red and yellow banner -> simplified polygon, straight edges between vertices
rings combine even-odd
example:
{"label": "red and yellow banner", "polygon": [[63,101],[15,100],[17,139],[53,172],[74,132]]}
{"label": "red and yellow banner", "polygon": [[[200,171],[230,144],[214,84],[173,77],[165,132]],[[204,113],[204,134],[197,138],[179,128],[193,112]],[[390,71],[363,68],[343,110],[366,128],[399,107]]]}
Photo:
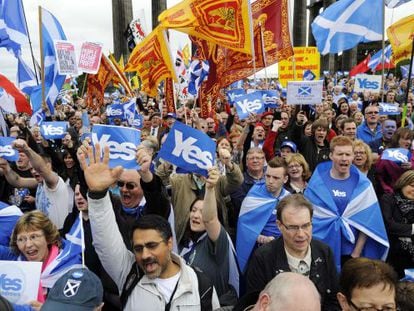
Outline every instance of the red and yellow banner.
{"label": "red and yellow banner", "polygon": [[198,37],[224,47],[249,54],[251,54],[250,15],[249,0],[185,0],[171,8],[166,10],[160,14],[158,18],[161,27],[168,29],[172,29],[186,33],[190,35]]}
{"label": "red and yellow banner", "polygon": [[409,59],[411,55],[412,46],[412,42],[414,35],[414,15],[411,15],[400,20],[387,28],[387,35],[390,42],[392,46],[393,59],[395,63],[405,59]]}
{"label": "red and yellow banner", "polygon": [[165,81],[165,101],[167,108],[167,113],[175,113],[174,95],[173,82],[171,78],[167,78]]}
{"label": "red and yellow banner", "polygon": [[119,64],[116,60],[113,54],[109,54],[109,58],[112,64],[115,74],[113,78],[114,83],[122,85],[125,90],[129,96],[133,96],[131,87],[128,80],[125,75],[124,72],[123,56],[122,55]]}
{"label": "red and yellow banner", "polygon": [[156,97],[158,84],[163,80],[169,77],[176,81],[177,81],[174,67],[172,63],[169,49],[167,43],[165,32],[158,26],[142,41],[135,47],[125,68],[125,72],[131,72],[136,71],[142,82],[142,90],[152,97]]}

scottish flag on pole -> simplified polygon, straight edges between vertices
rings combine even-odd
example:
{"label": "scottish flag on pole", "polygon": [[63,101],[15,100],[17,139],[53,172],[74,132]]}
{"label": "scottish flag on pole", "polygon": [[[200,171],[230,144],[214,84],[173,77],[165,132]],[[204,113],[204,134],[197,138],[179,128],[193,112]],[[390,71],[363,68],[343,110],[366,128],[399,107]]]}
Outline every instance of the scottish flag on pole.
{"label": "scottish flag on pole", "polygon": [[18,69],[17,78],[19,87],[25,94],[29,95],[31,94],[34,87],[38,85],[38,83],[35,75],[33,71],[25,62],[22,58],[20,54],[18,57]]}
{"label": "scottish flag on pole", "polygon": [[236,251],[238,259],[240,270],[244,273],[247,267],[248,261],[256,243],[256,239],[263,230],[279,202],[282,198],[290,194],[290,193],[283,188],[281,194],[277,198],[267,191],[265,182],[255,183],[250,190],[244,200],[243,200],[239,215],[237,229]]}
{"label": "scottish flag on pole", "polygon": [[339,0],[331,5],[316,18],[312,24],[312,32],[315,38],[319,52],[323,55],[330,53],[338,53],[352,48],[361,42],[366,42],[382,40],[383,24],[381,17],[384,8],[382,1],[374,0]]}
{"label": "scottish flag on pole", "polygon": [[368,236],[363,250],[361,256],[369,258],[385,260],[389,247],[389,243],[377,197],[370,181],[355,167],[351,165],[351,175],[356,175],[358,180],[354,187],[351,197],[343,213],[340,213],[334,201],[333,196],[323,180],[324,173],[329,172],[332,166],[332,161],[319,163],[309,182],[304,195],[313,205],[314,210],[313,221],[313,237],[326,243],[332,248],[338,270],[340,270],[341,256],[351,254],[343,252],[352,251],[348,247],[354,248],[359,232],[363,232]]}
{"label": "scottish flag on pole", "polygon": [[[383,53],[382,49],[381,49],[371,57],[370,61],[368,63],[368,67],[374,72],[377,67],[377,66],[381,64],[382,62],[382,53]],[[387,64],[389,64],[391,61],[391,54],[392,52],[391,45],[389,45],[384,48],[384,65]]]}
{"label": "scottish flag on pole", "polygon": [[0,47],[6,47],[9,51],[13,51],[16,57],[20,54],[22,45],[29,43],[28,36],[28,32],[26,26],[23,9],[23,5],[21,0],[0,0]]}
{"label": "scottish flag on pole", "polygon": [[190,76],[189,80],[188,89],[189,93],[195,96],[198,94],[198,91],[201,86],[202,82],[207,78],[209,71],[209,64],[207,60],[195,60],[191,62],[190,67]]}
{"label": "scottish flag on pole", "polygon": [[9,246],[9,243],[12,232],[15,225],[20,216],[23,214],[17,206],[13,205],[9,205],[0,201],[0,245]]}
{"label": "scottish flag on pole", "polygon": [[[43,45],[42,49],[44,60],[44,81],[46,90],[45,95],[47,104],[51,113],[54,114],[54,104],[67,76],[58,74],[57,62],[57,58],[55,54],[54,44],[54,40],[66,40],[66,36],[58,20],[48,11],[42,8],[41,9],[41,15],[42,25],[41,29]],[[41,106],[39,103],[35,103],[34,106]],[[40,88],[42,86],[38,86],[33,90]],[[34,97],[38,100],[39,100],[39,97]],[[33,97],[31,100],[34,101]]]}

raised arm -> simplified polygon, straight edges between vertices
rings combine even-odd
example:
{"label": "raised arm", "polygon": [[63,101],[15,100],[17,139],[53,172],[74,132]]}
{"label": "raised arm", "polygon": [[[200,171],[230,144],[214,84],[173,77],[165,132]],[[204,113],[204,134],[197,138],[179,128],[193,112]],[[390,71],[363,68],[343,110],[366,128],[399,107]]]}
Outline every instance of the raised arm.
{"label": "raised arm", "polygon": [[214,242],[218,239],[221,229],[221,225],[218,218],[217,209],[217,202],[215,192],[215,187],[219,179],[220,175],[218,169],[214,167],[209,169],[208,176],[206,183],[205,194],[203,203],[202,214],[203,221],[206,228],[207,233],[210,239]]}
{"label": "raised arm", "polygon": [[32,188],[30,189],[36,188],[38,183],[37,182],[35,178],[23,178],[18,175],[10,166],[8,162],[4,159],[0,157],[0,172],[6,179],[9,184],[14,187],[21,188]]}

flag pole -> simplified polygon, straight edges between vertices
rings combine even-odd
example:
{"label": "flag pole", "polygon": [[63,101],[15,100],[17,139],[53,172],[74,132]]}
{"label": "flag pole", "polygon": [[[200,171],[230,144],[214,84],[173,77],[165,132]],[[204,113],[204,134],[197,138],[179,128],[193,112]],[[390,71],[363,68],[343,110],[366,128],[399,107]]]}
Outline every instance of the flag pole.
{"label": "flag pole", "polygon": [[85,268],[85,244],[84,237],[83,220],[83,211],[80,211],[79,216],[81,235],[81,245],[82,263],[82,267]]}
{"label": "flag pole", "polygon": [[34,55],[33,51],[32,44],[30,37],[27,21],[26,17],[25,12],[23,1],[21,2],[22,6],[23,15],[26,27],[28,39],[29,40],[29,44],[32,58],[33,65],[34,67],[34,71],[37,84],[39,84],[37,72]]}
{"label": "flag pole", "polygon": [[267,89],[269,89],[268,82],[267,68],[266,55],[264,40],[262,24],[260,22],[259,24],[261,40],[261,46],[262,50],[263,60],[265,75],[265,79],[267,87]]}
{"label": "flag pole", "polygon": [[255,90],[257,88],[256,77],[256,70],[257,72],[256,64],[254,42],[254,32],[253,17],[250,3],[248,2],[249,17],[250,33],[250,40],[252,57],[254,74],[255,88],[254,86]]}
{"label": "flag pole", "polygon": [[385,88],[384,81],[384,74],[385,48],[385,30],[384,32],[385,24],[385,0],[383,0],[382,3],[382,27],[382,53],[381,57],[382,57],[381,61],[382,65],[381,86],[382,92],[381,98],[381,102],[385,101],[384,100],[384,92]]}
{"label": "flag pole", "polygon": [[44,62],[43,47],[42,28],[42,10],[41,6],[38,7],[39,17],[39,25],[40,45],[40,51],[41,71],[42,92],[41,90],[42,97],[42,107],[46,104],[45,101],[45,79]]}

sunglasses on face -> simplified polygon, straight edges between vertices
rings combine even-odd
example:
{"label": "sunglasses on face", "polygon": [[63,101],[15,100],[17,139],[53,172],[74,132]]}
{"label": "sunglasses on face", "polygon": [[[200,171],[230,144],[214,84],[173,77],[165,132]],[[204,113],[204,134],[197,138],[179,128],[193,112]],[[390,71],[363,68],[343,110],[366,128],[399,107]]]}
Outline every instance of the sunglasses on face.
{"label": "sunglasses on face", "polygon": [[127,190],[132,190],[137,186],[136,184],[132,182],[127,182],[119,181],[118,180],[117,185],[119,188],[123,188],[125,186]]}

